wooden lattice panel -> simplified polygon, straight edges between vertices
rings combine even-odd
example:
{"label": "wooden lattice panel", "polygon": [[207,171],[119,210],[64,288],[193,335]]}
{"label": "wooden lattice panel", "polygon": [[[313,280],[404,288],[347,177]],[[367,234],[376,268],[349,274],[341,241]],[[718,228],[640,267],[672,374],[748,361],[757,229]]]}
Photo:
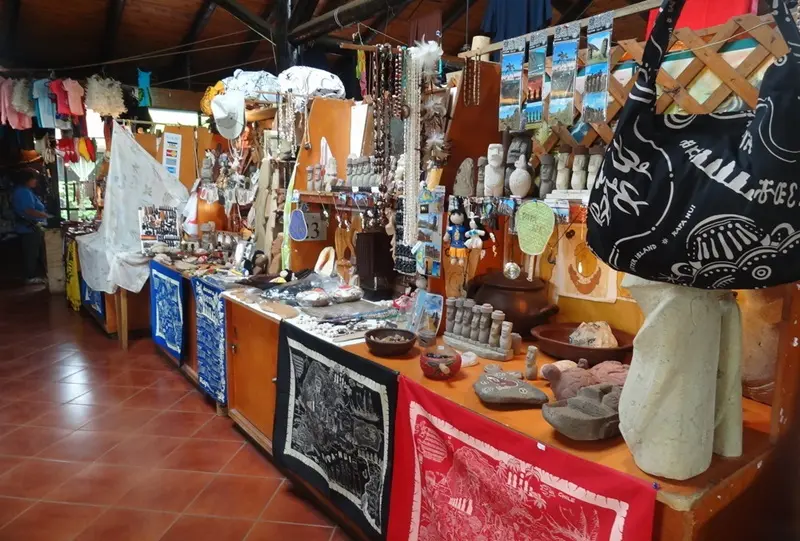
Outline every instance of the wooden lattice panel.
{"label": "wooden lattice panel", "polygon": [[[708,114],[714,112],[734,94],[748,107],[756,108],[759,91],[749,80],[767,63],[788,53],[788,48],[770,16],[743,15],[713,28],[696,31],[686,28],[676,30],[670,41],[670,52],[691,52],[694,58],[676,75],[672,75],[662,68],[657,78],[661,93],[656,103],[656,113],[663,113],[675,104],[689,114]],[[613,137],[612,124],[622,109],[636,78],[636,69],[625,86],[613,76],[609,77],[609,95],[614,99],[608,105],[606,122],[592,123],[581,141],[576,141],[569,128],[560,124],[550,125],[551,134],[544,143],[534,140],[534,165],[539,164],[538,156],[551,152],[561,144],[591,146],[599,140],[608,145]],[[611,50],[610,67],[611,74],[621,62],[632,60],[640,64],[646,43],[633,40],[622,40]],[[735,68],[721,54],[726,44],[749,37],[755,41],[755,45]],[[701,103],[691,93],[692,85],[707,72],[713,73],[721,82]],[[575,90],[574,99],[574,119],[576,123],[580,118],[583,95]],[[586,51],[581,49],[577,63],[582,66]],[[551,73],[551,59],[548,59],[547,73]]]}

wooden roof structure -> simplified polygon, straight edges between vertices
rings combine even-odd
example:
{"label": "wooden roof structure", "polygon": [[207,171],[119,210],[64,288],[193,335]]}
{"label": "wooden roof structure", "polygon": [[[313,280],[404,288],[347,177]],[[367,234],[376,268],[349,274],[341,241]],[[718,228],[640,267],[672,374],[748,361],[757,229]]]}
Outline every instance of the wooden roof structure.
{"label": "wooden roof structure", "polygon": [[[200,89],[230,74],[235,68],[275,70],[290,59],[287,36],[293,45],[316,44],[326,47],[328,55],[341,54],[336,40],[352,41],[354,33],[361,29],[361,39],[369,43],[392,42],[383,33],[400,42],[408,41],[410,22],[435,10],[441,11],[444,30],[442,44],[446,54],[457,54],[466,41],[478,33],[489,0],[4,0],[0,20],[0,67],[46,72],[53,69],[57,75],[79,77],[102,71],[125,82],[136,84],[136,67],[153,71],[153,83],[167,87]],[[554,25],[636,3],[636,0],[552,0]],[[616,21],[614,39],[643,38],[646,26],[645,13]],[[150,57],[101,67],[96,64],[139,55]]]}

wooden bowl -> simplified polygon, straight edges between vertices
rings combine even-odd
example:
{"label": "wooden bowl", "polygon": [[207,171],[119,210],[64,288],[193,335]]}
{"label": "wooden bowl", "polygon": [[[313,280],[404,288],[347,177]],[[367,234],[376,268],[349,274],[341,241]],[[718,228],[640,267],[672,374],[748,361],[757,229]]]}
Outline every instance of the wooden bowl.
{"label": "wooden bowl", "polygon": [[618,341],[619,346],[615,348],[595,348],[583,347],[570,344],[569,337],[578,327],[578,323],[557,323],[537,326],[531,330],[532,337],[542,351],[558,360],[570,360],[577,361],[582,358],[587,360],[591,366],[604,361],[613,360],[623,362],[633,352],[633,335],[612,328],[612,332]]}
{"label": "wooden bowl", "polygon": [[[411,350],[416,341],[416,334],[410,331],[398,329],[373,329],[365,333],[365,341],[368,348],[371,353],[379,357],[392,357],[405,355]],[[406,340],[399,342],[384,342],[375,339],[383,338],[395,335],[403,336]]]}

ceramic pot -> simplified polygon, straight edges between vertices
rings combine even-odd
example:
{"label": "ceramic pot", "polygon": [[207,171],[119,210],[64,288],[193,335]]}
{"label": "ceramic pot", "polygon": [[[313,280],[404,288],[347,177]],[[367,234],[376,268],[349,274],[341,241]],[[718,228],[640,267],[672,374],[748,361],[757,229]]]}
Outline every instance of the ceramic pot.
{"label": "ceramic pot", "polygon": [[448,346],[442,344],[426,349],[420,357],[420,364],[423,374],[430,379],[441,380],[445,380],[453,378],[460,370],[462,361],[460,354]]}
{"label": "ceramic pot", "polygon": [[558,306],[549,302],[546,290],[546,282],[538,278],[528,281],[526,277],[515,279],[506,278],[501,272],[476,277],[470,284],[467,295],[479,305],[488,303],[496,310],[502,310],[505,314],[505,320],[513,323],[515,332],[525,335],[534,327],[545,323],[558,312]]}

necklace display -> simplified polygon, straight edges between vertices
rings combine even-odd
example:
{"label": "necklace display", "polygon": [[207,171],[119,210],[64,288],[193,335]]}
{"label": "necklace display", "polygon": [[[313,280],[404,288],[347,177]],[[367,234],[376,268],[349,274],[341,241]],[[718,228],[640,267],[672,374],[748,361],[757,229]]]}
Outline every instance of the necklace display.
{"label": "necklace display", "polygon": [[476,56],[467,60],[465,67],[463,76],[464,80],[462,87],[463,91],[463,99],[465,106],[471,107],[480,105],[480,83],[481,63],[480,58]]}
{"label": "necklace display", "polygon": [[295,157],[297,145],[295,123],[294,94],[291,92],[281,94],[277,113],[279,140],[286,143],[290,149],[288,151],[291,158]]}
{"label": "necklace display", "polygon": [[421,139],[421,95],[423,60],[420,56],[414,54],[415,47],[409,51],[406,63],[406,97],[407,115],[404,122],[405,160],[404,202],[403,221],[403,243],[409,248],[416,243],[418,234],[417,223],[419,212],[419,188],[421,153],[420,137]]}
{"label": "necklace display", "polygon": [[391,45],[383,44],[377,46],[372,56],[372,84],[371,92],[373,99],[373,130],[374,152],[373,171],[382,175],[382,184],[386,184],[389,171],[389,162],[391,154],[391,136],[390,123],[395,100],[392,92],[394,79],[392,72],[395,65]]}

